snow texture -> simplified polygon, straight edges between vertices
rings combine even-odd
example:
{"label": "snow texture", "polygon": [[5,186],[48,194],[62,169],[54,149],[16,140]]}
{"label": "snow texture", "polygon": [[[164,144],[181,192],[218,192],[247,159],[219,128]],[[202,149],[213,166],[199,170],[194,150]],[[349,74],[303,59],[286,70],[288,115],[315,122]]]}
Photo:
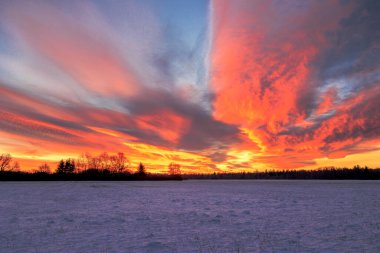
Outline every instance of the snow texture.
{"label": "snow texture", "polygon": [[380,252],[380,181],[374,181],[249,181],[230,180],[226,181],[188,181],[179,182],[0,182],[0,252],[82,252],[166,252],[204,252]]}

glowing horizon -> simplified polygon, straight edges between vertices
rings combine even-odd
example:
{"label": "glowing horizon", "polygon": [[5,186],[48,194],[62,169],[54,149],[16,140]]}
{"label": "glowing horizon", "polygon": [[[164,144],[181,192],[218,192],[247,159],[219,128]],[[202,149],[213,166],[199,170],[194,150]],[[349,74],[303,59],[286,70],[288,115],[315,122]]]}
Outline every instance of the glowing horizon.
{"label": "glowing horizon", "polygon": [[0,13],[0,153],[11,153],[24,170],[32,170],[45,161],[53,165],[59,160],[70,157],[75,158],[84,153],[123,152],[134,166],[142,161],[150,172],[163,172],[170,162],[179,163],[185,172],[241,171],[298,168],[312,169],[324,166],[352,166],[357,164],[380,168],[380,68],[379,3],[375,1],[251,1],[247,0],[181,1],[113,1],[106,3],[94,0],[69,2],[55,1],[3,1]]}

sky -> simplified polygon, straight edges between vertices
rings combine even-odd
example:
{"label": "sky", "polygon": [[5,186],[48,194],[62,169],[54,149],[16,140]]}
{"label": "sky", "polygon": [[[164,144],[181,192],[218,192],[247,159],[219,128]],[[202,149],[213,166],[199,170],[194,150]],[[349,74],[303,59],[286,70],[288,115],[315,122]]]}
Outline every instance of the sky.
{"label": "sky", "polygon": [[181,1],[171,0],[115,1],[1,0],[0,5],[0,153],[11,153],[24,170],[33,170],[44,161],[53,164],[62,158],[75,157],[85,153],[91,154],[124,152],[133,166],[142,161],[151,172],[164,172],[169,162],[179,163],[183,172],[198,172],[251,171],[271,169],[312,169],[327,166],[352,166],[357,164],[380,167],[380,1],[374,0],[307,0],[303,1],[281,0],[201,0]]}

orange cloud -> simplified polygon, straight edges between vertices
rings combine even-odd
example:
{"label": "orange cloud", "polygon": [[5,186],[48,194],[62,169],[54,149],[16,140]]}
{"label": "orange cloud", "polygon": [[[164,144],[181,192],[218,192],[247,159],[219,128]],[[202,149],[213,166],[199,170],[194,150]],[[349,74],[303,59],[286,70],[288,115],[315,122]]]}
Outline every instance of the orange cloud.
{"label": "orange cloud", "polygon": [[185,118],[184,118],[177,114],[169,110],[164,110],[164,109],[151,114],[139,116],[137,120],[137,124],[139,128],[152,131],[157,134],[162,138],[168,141],[173,143],[177,143],[184,133],[186,133],[189,127],[189,121]]}
{"label": "orange cloud", "polygon": [[[225,1],[213,1],[212,9],[214,18],[211,81],[211,86],[217,95],[214,101],[214,116],[221,121],[240,125],[242,132],[261,149],[249,157],[244,149],[239,151],[251,165],[261,167],[263,163],[270,167],[281,168],[301,167],[312,163],[315,158],[323,157],[327,154],[319,149],[325,146],[323,137],[317,134],[327,131],[327,126],[322,125],[320,130],[314,133],[315,122],[309,120],[313,107],[318,104],[315,114],[320,115],[334,110],[338,93],[331,88],[319,101],[315,101],[319,80],[315,78],[315,71],[312,66],[322,49],[328,46],[325,34],[329,31],[338,27],[340,19],[349,14],[352,9],[351,5],[341,6],[340,1],[320,2],[312,2],[299,14],[294,14],[291,4],[286,3],[280,4],[269,1],[241,1],[237,2]],[[308,129],[302,136],[296,136],[289,132],[289,128]],[[334,152],[356,140],[346,140],[337,146],[331,147]],[[318,13],[325,13],[327,9],[341,10],[335,13],[328,11],[324,17],[320,17]],[[231,162],[240,163],[235,159],[230,159]],[[232,149],[229,153],[238,152]]]}
{"label": "orange cloud", "polygon": [[[313,168],[331,161],[335,165],[357,160],[358,155],[373,159],[379,148],[380,97],[378,65],[373,52],[379,45],[378,40],[371,29],[378,15],[361,3],[347,3],[338,0],[294,2],[290,1],[241,1],[213,0],[211,6],[209,34],[203,31],[193,48],[159,24],[160,18],[141,6],[127,5],[128,11],[121,19],[123,24],[104,14],[89,2],[78,5],[64,4],[60,6],[43,2],[32,4],[7,3],[1,13],[0,21],[5,28],[10,44],[16,53],[9,52],[0,62],[0,95],[0,152],[10,152],[28,169],[34,169],[37,163],[47,161],[52,164],[61,158],[76,157],[82,153],[124,152],[135,167],[140,160],[152,171],[164,172],[170,162],[180,163],[186,172],[236,171],[275,168]],[[73,12],[65,12],[64,7],[71,7]],[[141,19],[136,13],[147,13]],[[351,37],[352,31],[361,35]],[[367,38],[363,44],[361,38]]]}

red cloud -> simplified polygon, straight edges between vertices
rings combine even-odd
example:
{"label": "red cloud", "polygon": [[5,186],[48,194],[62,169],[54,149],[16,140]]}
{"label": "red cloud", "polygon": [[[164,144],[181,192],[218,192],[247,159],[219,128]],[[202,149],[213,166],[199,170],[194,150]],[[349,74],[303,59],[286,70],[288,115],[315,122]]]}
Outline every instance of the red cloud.
{"label": "red cloud", "polygon": [[[341,5],[339,1],[319,2],[311,2],[300,7],[301,11],[296,12],[293,3],[264,1],[213,1],[213,14],[214,18],[211,85],[216,94],[214,105],[214,114],[216,118],[228,123],[238,124],[251,140],[261,147],[261,153],[256,160],[279,168],[294,167],[301,167],[311,163],[314,158],[318,158],[326,155],[321,149],[326,145],[322,136],[316,136],[316,125],[308,120],[314,110],[316,114],[324,114],[335,107],[336,91],[330,90],[318,100],[317,89],[320,81],[316,76],[316,72],[312,64],[316,61],[319,53],[329,45],[325,36],[327,32],[337,28],[341,19],[353,9],[351,5]],[[288,128],[306,129],[303,134],[293,135]],[[313,109],[317,103],[319,108]],[[331,150],[338,150],[337,146]],[[324,12],[324,16],[319,15]]]}

